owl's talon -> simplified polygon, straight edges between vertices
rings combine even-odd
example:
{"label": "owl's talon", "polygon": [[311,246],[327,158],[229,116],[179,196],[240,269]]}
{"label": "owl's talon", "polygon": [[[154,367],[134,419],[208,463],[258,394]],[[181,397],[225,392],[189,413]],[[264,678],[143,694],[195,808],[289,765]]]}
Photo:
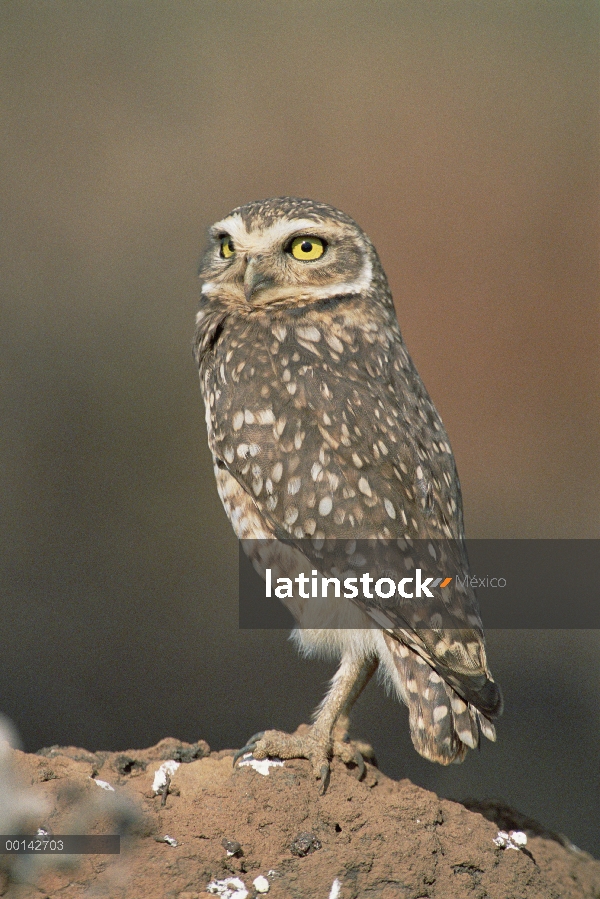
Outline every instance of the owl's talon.
{"label": "owl's talon", "polygon": [[233,760],[233,767],[235,767],[237,761],[243,756],[248,753],[253,753],[257,746],[258,741],[264,736],[264,730],[255,734],[248,739],[246,745],[234,753]]}
{"label": "owl's talon", "polygon": [[357,778],[360,782],[362,780],[365,774],[366,769],[365,764],[363,757],[357,749],[354,756],[356,765],[358,769]]}
{"label": "owl's talon", "polygon": [[366,772],[365,760],[376,766],[376,762],[373,749],[370,745],[362,741],[346,740],[342,737],[333,741],[332,751],[334,756],[339,757],[346,765],[355,765],[357,769],[357,778],[360,782],[364,777]]}
{"label": "owl's talon", "polygon": [[321,785],[320,794],[324,795],[328,787],[330,779],[330,766],[328,762],[326,762],[321,765],[319,777],[321,781]]}
{"label": "owl's talon", "polygon": [[232,766],[235,767],[237,761],[241,758],[246,754],[252,751],[252,746],[246,745],[234,753]]}

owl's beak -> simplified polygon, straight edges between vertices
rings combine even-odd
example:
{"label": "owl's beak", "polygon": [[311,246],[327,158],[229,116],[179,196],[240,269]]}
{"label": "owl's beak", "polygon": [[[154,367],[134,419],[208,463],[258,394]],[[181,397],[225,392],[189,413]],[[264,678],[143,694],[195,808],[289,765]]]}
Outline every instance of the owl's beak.
{"label": "owl's beak", "polygon": [[250,303],[254,295],[258,292],[274,285],[274,278],[261,270],[262,256],[251,256],[248,260],[244,275],[244,291],[246,302]]}

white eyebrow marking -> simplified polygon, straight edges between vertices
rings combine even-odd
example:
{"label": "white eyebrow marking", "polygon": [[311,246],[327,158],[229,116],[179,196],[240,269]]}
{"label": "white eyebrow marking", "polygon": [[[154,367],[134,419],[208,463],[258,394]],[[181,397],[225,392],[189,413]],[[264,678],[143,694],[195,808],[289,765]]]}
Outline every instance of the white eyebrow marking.
{"label": "white eyebrow marking", "polygon": [[242,217],[238,214],[231,215],[213,225],[210,230],[214,234],[218,234],[219,232],[223,232],[227,233],[233,237],[235,232],[240,231],[246,232],[245,226]]}

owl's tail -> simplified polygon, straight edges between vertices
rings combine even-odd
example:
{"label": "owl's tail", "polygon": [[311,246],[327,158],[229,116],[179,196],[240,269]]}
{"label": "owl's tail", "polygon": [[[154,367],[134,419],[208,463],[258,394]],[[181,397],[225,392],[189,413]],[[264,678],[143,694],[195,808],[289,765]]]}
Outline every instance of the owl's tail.
{"label": "owl's tail", "polygon": [[385,642],[390,652],[395,670],[391,678],[400,697],[408,706],[411,737],[416,750],[427,759],[445,765],[462,762],[469,748],[474,749],[479,745],[480,733],[490,740],[495,742],[496,734],[493,723],[471,703],[464,701],[452,687],[422,658],[410,648],[385,634]]}

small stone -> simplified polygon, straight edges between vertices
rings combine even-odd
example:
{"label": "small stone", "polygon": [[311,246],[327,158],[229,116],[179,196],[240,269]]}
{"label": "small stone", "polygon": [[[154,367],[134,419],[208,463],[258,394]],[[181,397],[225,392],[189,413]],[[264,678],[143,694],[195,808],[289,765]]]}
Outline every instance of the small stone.
{"label": "small stone", "polygon": [[314,851],[320,850],[322,845],[321,843],[314,833],[304,833],[299,834],[292,843],[290,847],[292,854],[298,857],[304,857]]}
{"label": "small stone", "polygon": [[253,885],[257,892],[263,894],[268,892],[270,887],[268,880],[262,875],[260,875],[253,880]]}
{"label": "small stone", "polygon": [[222,845],[226,851],[228,856],[233,857],[231,856],[239,857],[243,855],[243,851],[240,843],[234,840],[229,840],[223,837]]}
{"label": "small stone", "polygon": [[521,847],[527,845],[527,836],[524,832],[520,831],[510,831],[509,836],[511,840],[516,846]]}
{"label": "small stone", "polygon": [[210,753],[210,747],[204,740],[200,740],[195,743],[190,745],[184,745],[182,744],[167,748],[162,757],[163,758],[185,763],[189,763],[208,756]]}

